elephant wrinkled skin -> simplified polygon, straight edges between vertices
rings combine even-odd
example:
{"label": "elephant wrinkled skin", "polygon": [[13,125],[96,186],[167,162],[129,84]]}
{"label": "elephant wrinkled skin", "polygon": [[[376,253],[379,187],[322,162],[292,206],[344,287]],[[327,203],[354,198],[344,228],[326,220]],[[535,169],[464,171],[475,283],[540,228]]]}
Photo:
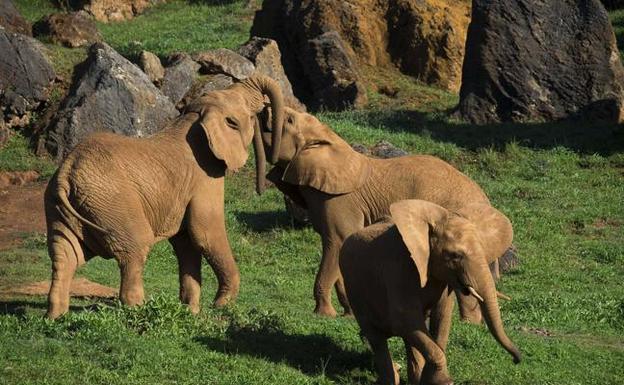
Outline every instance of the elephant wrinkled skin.
{"label": "elephant wrinkled skin", "polygon": [[[227,169],[236,170],[244,165],[248,156],[247,149],[253,138],[259,165],[264,163],[264,154],[256,115],[264,109],[264,96],[268,95],[273,109],[277,152],[283,117],[283,101],[279,86],[271,79],[264,77],[251,77],[224,90],[212,92],[194,101],[183,115],[157,134],[146,138],[133,138],[107,133],[96,133],[87,138],[69,154],[49,183],[45,195],[45,204],[49,253],[52,260],[52,282],[48,299],[48,317],[55,318],[68,311],[70,283],[77,267],[94,255],[116,259],[121,271],[120,299],[126,305],[142,304],[144,297],[142,277],[144,264],[151,246],[160,240],[169,238],[178,260],[180,283],[180,299],[194,312],[199,311],[202,257],[206,258],[218,280],[218,290],[213,304],[220,306],[235,298],[239,288],[239,273],[227,239],[224,216],[224,176]],[[259,169],[258,181],[264,179],[264,169]]]}
{"label": "elephant wrinkled skin", "polygon": [[[341,250],[339,263],[352,309],[363,334],[369,342],[373,351],[380,384],[398,384],[387,344],[388,337],[398,336],[403,339],[406,350],[408,379],[411,384],[452,384],[448,371],[445,353],[451,321],[450,306],[453,302],[448,287],[478,298],[487,325],[495,339],[510,353],[517,364],[520,360],[520,353],[503,329],[494,281],[490,273],[486,256],[511,240],[512,226],[506,217],[489,205],[477,204],[453,213],[438,205],[420,200],[405,200],[390,205],[391,218],[357,231],[346,239]],[[426,315],[430,310],[432,314],[428,328],[426,324]]]}

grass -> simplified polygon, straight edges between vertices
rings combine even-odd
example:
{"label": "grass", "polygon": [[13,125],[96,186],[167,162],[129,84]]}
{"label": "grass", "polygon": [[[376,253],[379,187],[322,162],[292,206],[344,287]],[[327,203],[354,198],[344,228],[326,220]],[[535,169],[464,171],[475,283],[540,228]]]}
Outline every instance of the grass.
{"label": "grass", "polygon": [[[498,288],[514,299],[501,304],[506,329],[524,354],[524,361],[516,367],[483,327],[454,322],[448,353],[449,366],[456,384],[624,384],[624,287],[621,283],[624,272],[624,182],[624,142],[621,128],[591,123],[500,125],[475,127],[448,119],[445,112],[456,104],[456,97],[395,74],[373,80],[379,84],[389,84],[400,89],[398,100],[370,91],[371,106],[366,110],[318,115],[347,140],[370,145],[383,139],[414,153],[427,153],[442,157],[476,180],[485,190],[495,205],[511,218],[522,264],[502,279]],[[198,383],[219,384],[361,384],[374,382],[373,362],[353,320],[341,318],[331,320],[313,316],[312,285],[320,257],[320,238],[311,228],[294,228],[275,188],[258,198],[253,191],[253,166],[249,166],[226,180],[226,214],[228,234],[242,274],[241,295],[235,304],[219,311],[208,307],[216,288],[213,273],[204,265],[203,311],[195,318],[177,303],[177,265],[170,246],[163,241],[151,251],[145,271],[145,287],[150,300],[140,308],[128,309],[115,302],[72,300],[72,312],[54,323],[43,319],[44,297],[0,298],[0,384],[194,384]],[[182,20],[201,20],[198,14],[218,16],[228,28],[240,22],[249,28],[242,2],[217,5],[177,2],[158,7],[133,21],[108,26],[103,31],[107,41],[129,54],[132,39],[164,56],[174,50],[200,50],[218,43],[218,28],[210,26],[214,19],[205,18],[206,24],[169,23],[161,28],[171,28],[171,41],[158,42],[151,28],[177,15]],[[35,234],[19,248],[0,252],[0,287],[49,278],[50,268],[43,236]],[[15,136],[0,154],[0,169],[52,169],[51,165],[30,156],[23,137]],[[95,258],[79,270],[78,275],[112,286],[119,286],[118,269],[114,261]],[[400,342],[394,339],[390,345],[395,359],[402,361],[404,356]],[[234,46],[246,38],[235,33],[229,38]],[[194,38],[201,30],[207,37],[205,43]]]}

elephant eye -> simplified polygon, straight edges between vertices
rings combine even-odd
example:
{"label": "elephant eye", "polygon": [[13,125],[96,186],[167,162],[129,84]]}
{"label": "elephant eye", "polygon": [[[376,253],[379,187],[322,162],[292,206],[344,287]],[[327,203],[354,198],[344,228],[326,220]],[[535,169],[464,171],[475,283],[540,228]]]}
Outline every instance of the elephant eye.
{"label": "elephant eye", "polygon": [[225,120],[227,125],[231,128],[235,129],[239,129],[239,122],[234,118],[230,117],[226,117],[226,119]]}
{"label": "elephant eye", "polygon": [[294,124],[294,118],[292,116],[288,116],[287,121],[287,123],[292,124]]}

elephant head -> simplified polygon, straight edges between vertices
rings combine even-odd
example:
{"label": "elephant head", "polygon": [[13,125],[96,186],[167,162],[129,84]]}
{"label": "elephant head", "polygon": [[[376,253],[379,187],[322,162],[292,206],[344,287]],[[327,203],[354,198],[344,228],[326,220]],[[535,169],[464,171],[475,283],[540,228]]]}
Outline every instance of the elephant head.
{"label": "elephant head", "polygon": [[187,108],[187,112],[197,112],[200,116],[199,123],[204,130],[212,153],[219,159],[223,160],[227,168],[235,170],[243,166],[248,158],[247,147],[254,137],[254,148],[256,156],[257,188],[260,192],[265,172],[265,153],[260,136],[261,134],[257,116],[265,107],[265,94],[269,98],[272,114],[271,124],[272,130],[270,135],[273,152],[270,160],[276,159],[280,148],[280,143],[284,118],[284,104],[283,97],[280,87],[273,79],[263,76],[252,76],[223,90],[210,93],[193,101]]}
{"label": "elephant head", "polygon": [[520,361],[520,353],[504,331],[497,299],[497,293],[492,275],[489,270],[487,260],[488,253],[499,252],[500,245],[508,245],[512,233],[510,221],[495,208],[485,205],[465,209],[463,213],[453,213],[438,205],[420,200],[406,200],[394,203],[390,207],[391,216],[409,252],[419,274],[421,287],[425,286],[429,278],[433,277],[468,295],[472,295],[478,299],[489,330],[502,347],[510,353],[516,363]]}
{"label": "elephant head", "polygon": [[370,166],[367,158],[353,150],[350,145],[315,117],[307,113],[302,113],[286,107],[280,148],[276,150],[275,145],[271,143],[272,131],[268,124],[262,124],[263,130],[262,139],[266,150],[276,156],[272,161],[278,168],[280,175],[274,176],[292,185],[308,186],[329,194],[339,194],[351,192],[363,185],[370,173]]}

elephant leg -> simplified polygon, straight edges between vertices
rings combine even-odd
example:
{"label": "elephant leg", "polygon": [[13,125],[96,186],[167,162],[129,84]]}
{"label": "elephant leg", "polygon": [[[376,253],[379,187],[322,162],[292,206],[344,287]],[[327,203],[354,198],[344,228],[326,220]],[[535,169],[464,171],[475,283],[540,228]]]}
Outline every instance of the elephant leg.
{"label": "elephant leg", "polygon": [[[323,254],[320,266],[315,279],[314,295],[316,304],[314,312],[320,315],[331,317],[335,317],[337,313],[333,306],[331,301],[332,287],[338,282],[340,275],[338,261],[338,254],[343,240],[335,238],[323,237]],[[351,312],[344,289],[344,285],[342,282],[341,287],[342,294],[339,290],[339,295],[345,294],[343,299],[348,307],[345,308],[345,312]]]}
{"label": "elephant leg", "polygon": [[457,299],[459,307],[460,316],[461,320],[467,322],[475,324],[482,324],[482,315],[478,300],[474,296],[470,295],[465,295],[459,292],[456,292]]}
{"label": "elephant leg", "polygon": [[[52,261],[52,278],[50,290],[48,296],[48,308],[46,316],[52,319],[57,318],[69,310],[71,282],[77,268],[79,259],[83,259],[76,254],[82,252],[81,250],[75,251],[68,237],[74,236],[67,231],[49,231],[47,241],[49,254]],[[78,244],[77,239],[75,244]]]}
{"label": "elephant leg", "polygon": [[425,360],[422,354],[415,348],[409,344],[407,340],[403,339],[406,351],[408,383],[410,384],[419,385],[421,380],[422,372],[424,368],[425,364]]}
{"label": "elephant leg", "polygon": [[422,374],[422,381],[427,384],[438,385],[450,385],[453,383],[448,372],[446,357],[444,352],[426,331],[426,326],[423,319],[419,319],[417,323],[409,322],[405,324],[416,325],[417,329],[411,331],[405,334],[403,338],[409,345],[417,349],[423,356],[425,361],[425,365]]}
{"label": "elephant leg", "polygon": [[181,302],[188,305],[190,310],[193,314],[197,314],[200,310],[201,274],[201,252],[194,247],[188,234],[184,233],[180,233],[173,237],[169,240],[172,245],[178,260],[180,289],[179,290],[179,296]]}
{"label": "elephant leg", "polygon": [[130,253],[115,257],[117,258],[121,274],[120,299],[122,303],[128,306],[135,306],[143,304],[144,300],[143,271],[147,256],[147,247],[144,252]]}
{"label": "elephant leg", "polygon": [[337,295],[338,299],[344,310],[343,315],[349,317],[354,316],[347,296],[343,278],[342,279],[342,275],[339,274],[337,281],[334,285]]}
{"label": "elephant leg", "polygon": [[217,307],[223,306],[237,297],[240,283],[240,275],[227,238],[223,208],[210,201],[206,201],[205,195],[198,199],[193,199],[190,204],[188,214],[188,232],[194,244],[206,259],[218,279],[218,288],[213,304]]}
{"label": "elephant leg", "polygon": [[376,333],[367,333],[366,338],[370,345],[374,355],[375,368],[377,372],[379,385],[398,385],[399,381],[398,373],[395,369],[388,347],[387,340],[384,336],[379,335]]}
{"label": "elephant leg", "polygon": [[447,345],[450,332],[454,302],[454,297],[453,292],[448,286],[443,292],[438,302],[432,311],[429,326],[430,333],[433,337],[439,347],[445,352]]}

